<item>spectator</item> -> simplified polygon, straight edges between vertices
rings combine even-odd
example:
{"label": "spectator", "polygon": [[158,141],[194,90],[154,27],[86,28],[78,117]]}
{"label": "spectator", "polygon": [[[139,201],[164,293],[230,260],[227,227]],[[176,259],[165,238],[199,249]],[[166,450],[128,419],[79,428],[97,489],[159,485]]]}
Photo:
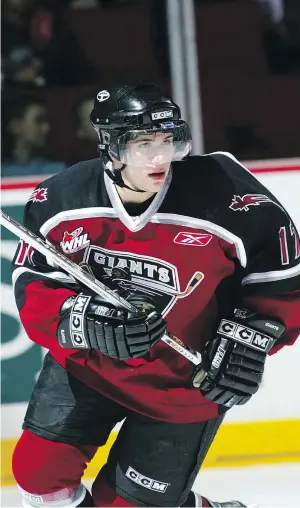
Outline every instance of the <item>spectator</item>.
{"label": "spectator", "polygon": [[[40,0],[37,4],[31,0],[4,0],[2,4],[2,50],[4,81],[25,86],[69,86],[92,83],[97,81],[97,74],[94,68],[80,49],[75,36],[69,29],[63,16],[63,10],[59,4]],[[22,71],[26,70],[24,79],[24,72],[20,72],[20,65]]]}
{"label": "spectator", "polygon": [[[300,67],[300,40],[299,36],[300,16],[299,0],[256,0],[261,4],[266,21],[266,26],[263,35],[263,42],[266,53],[267,62],[270,71],[276,73],[287,73],[299,71]],[[296,8],[291,7],[293,4]]]}
{"label": "spectator", "polygon": [[50,174],[59,172],[65,168],[65,163],[52,161],[47,154],[48,144],[48,136],[50,127],[46,105],[42,100],[32,96],[20,96],[12,100],[11,103],[6,104],[4,114],[2,120],[2,176],[7,176],[35,174]]}
{"label": "spectator", "polygon": [[86,97],[77,102],[73,108],[73,114],[76,127],[76,134],[79,139],[87,140],[92,142],[94,145],[96,138],[97,140],[97,135],[90,121],[90,114],[94,106],[94,99],[91,97]]}
{"label": "spectator", "polygon": [[45,81],[42,70],[43,66],[42,62],[34,56],[32,49],[28,46],[24,45],[22,46],[12,48],[7,57],[2,58],[2,72],[3,78],[7,83],[25,87],[27,88],[33,86],[45,86]]}
{"label": "spectator", "polygon": [[97,135],[90,121],[90,114],[94,105],[94,101],[92,97],[86,97],[81,99],[73,106],[72,113],[73,120],[76,131],[76,141],[73,145],[72,157],[71,158],[70,163],[75,163],[83,159],[90,159],[98,156],[96,148],[97,144]]}
{"label": "spectator", "polygon": [[280,23],[283,21],[284,17],[284,0],[258,0],[264,10],[271,20],[275,25]]}
{"label": "spectator", "polygon": [[32,4],[32,0],[3,0],[1,7],[2,13],[2,18],[1,22],[2,34],[1,39],[2,45],[1,49],[2,59],[2,75],[5,82],[27,86],[38,86],[44,84],[44,80],[42,76],[42,64],[33,51],[31,47],[29,35],[26,30],[26,25]]}

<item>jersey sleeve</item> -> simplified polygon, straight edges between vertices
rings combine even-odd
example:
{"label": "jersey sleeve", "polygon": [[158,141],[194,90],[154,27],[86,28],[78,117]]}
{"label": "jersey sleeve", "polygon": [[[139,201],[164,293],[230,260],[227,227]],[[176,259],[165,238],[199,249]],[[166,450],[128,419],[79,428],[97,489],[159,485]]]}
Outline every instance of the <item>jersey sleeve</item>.
{"label": "jersey sleeve", "polygon": [[276,212],[277,220],[272,220],[272,213],[265,221],[262,232],[265,237],[263,243],[256,245],[256,250],[251,251],[247,272],[242,281],[242,302],[245,307],[254,309],[258,312],[277,317],[285,323],[286,331],[283,339],[277,343],[270,353],[275,353],[285,345],[292,345],[300,335],[300,244],[299,235],[294,224],[285,211]]}
{"label": "jersey sleeve", "polygon": [[[77,283],[74,278],[52,264],[50,260],[35,250],[30,246],[20,239],[13,261],[13,271],[12,275],[15,298],[21,321],[28,336],[31,340],[48,349],[60,348],[56,336],[56,332],[59,320],[59,314],[62,303],[70,296],[76,294]],[[43,207],[44,203],[29,201],[25,207],[23,224],[38,236],[42,236],[39,230],[47,216],[45,212],[51,207],[51,202],[47,202],[47,208]]]}
{"label": "jersey sleeve", "polygon": [[233,223],[239,237],[244,241],[247,258],[247,263],[241,281],[240,306],[254,310],[260,313],[276,317],[285,323],[286,329],[284,336],[269,353],[273,354],[286,345],[292,345],[300,335],[300,245],[299,234],[294,223],[285,209],[275,196],[266,188],[243,166],[230,154],[220,154],[214,156],[223,166],[233,182],[234,194],[229,205],[228,221]]}

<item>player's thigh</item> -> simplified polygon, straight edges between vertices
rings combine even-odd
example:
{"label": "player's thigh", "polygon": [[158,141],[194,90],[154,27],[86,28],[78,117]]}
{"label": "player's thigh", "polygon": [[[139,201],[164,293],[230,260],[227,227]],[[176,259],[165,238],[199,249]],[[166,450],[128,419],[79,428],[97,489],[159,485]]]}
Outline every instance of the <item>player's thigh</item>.
{"label": "player's thigh", "polygon": [[222,421],[223,415],[206,422],[186,424],[176,424],[163,422],[140,416],[134,414],[128,417],[122,427],[115,443],[111,450],[107,464],[103,472],[109,485],[122,497],[140,506],[180,506],[187,497],[209,448]]}
{"label": "player's thigh", "polygon": [[51,440],[75,445],[80,444],[101,446],[105,444],[110,433],[115,424],[126,417],[128,410],[110,399],[100,394],[74,377],[56,362],[49,352],[45,357],[43,366],[37,382],[30,399],[23,426],[26,429],[39,436]]}

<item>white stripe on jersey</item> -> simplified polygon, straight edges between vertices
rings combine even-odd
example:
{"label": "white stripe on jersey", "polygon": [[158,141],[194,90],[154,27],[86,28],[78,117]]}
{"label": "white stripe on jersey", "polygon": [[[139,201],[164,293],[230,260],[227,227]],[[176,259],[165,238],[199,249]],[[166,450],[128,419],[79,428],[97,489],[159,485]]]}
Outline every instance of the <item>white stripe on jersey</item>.
{"label": "white stripe on jersey", "polygon": [[118,218],[118,217],[114,209],[110,207],[93,207],[89,208],[73,209],[60,212],[49,219],[40,227],[41,234],[45,237],[51,230],[62,222],[66,220],[71,220],[89,218],[101,217],[114,218]]}
{"label": "white stripe on jersey", "polygon": [[[237,255],[240,262],[244,268],[247,264],[247,258],[244,245],[241,239],[224,228],[208,221],[187,216],[175,214],[161,213],[157,213],[148,221],[151,223],[159,223],[177,225],[190,227],[207,231],[236,246]],[[105,207],[101,208],[96,207],[90,208],[68,210],[64,211],[57,214],[43,224],[40,229],[41,235],[46,236],[50,230],[65,220],[71,220],[78,219],[103,217],[119,219],[119,218],[114,209]]]}
{"label": "white stripe on jersey", "polygon": [[266,272],[257,273],[253,273],[248,275],[242,279],[242,286],[249,284],[257,283],[274,282],[281,280],[292,278],[300,275],[300,263],[299,265],[286,269],[279,270]]}
{"label": "white stripe on jersey", "polygon": [[240,238],[221,226],[218,225],[209,221],[204,220],[186,216],[175,214],[161,213],[157,213],[152,217],[151,222],[178,225],[183,226],[187,226],[192,228],[204,230],[215,235],[231,244],[235,245],[238,258],[240,262],[241,266],[245,267],[247,264],[247,257],[245,249],[243,242]]}

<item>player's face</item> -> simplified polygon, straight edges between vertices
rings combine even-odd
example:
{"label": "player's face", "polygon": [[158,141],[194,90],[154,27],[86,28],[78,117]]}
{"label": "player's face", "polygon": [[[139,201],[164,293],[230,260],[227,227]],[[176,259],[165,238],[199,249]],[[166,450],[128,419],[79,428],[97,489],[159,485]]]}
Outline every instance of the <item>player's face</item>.
{"label": "player's face", "polygon": [[50,126],[47,114],[46,108],[41,105],[37,104],[31,104],[27,109],[22,120],[18,121],[15,125],[13,133],[17,137],[21,138],[29,145],[36,147],[44,147],[46,144]]}
{"label": "player's face", "polygon": [[127,157],[128,163],[122,174],[125,183],[129,183],[130,187],[150,192],[157,192],[162,187],[168,173],[173,156],[174,151],[173,142],[173,135],[169,133],[158,132],[154,134],[144,134],[127,143]]}

